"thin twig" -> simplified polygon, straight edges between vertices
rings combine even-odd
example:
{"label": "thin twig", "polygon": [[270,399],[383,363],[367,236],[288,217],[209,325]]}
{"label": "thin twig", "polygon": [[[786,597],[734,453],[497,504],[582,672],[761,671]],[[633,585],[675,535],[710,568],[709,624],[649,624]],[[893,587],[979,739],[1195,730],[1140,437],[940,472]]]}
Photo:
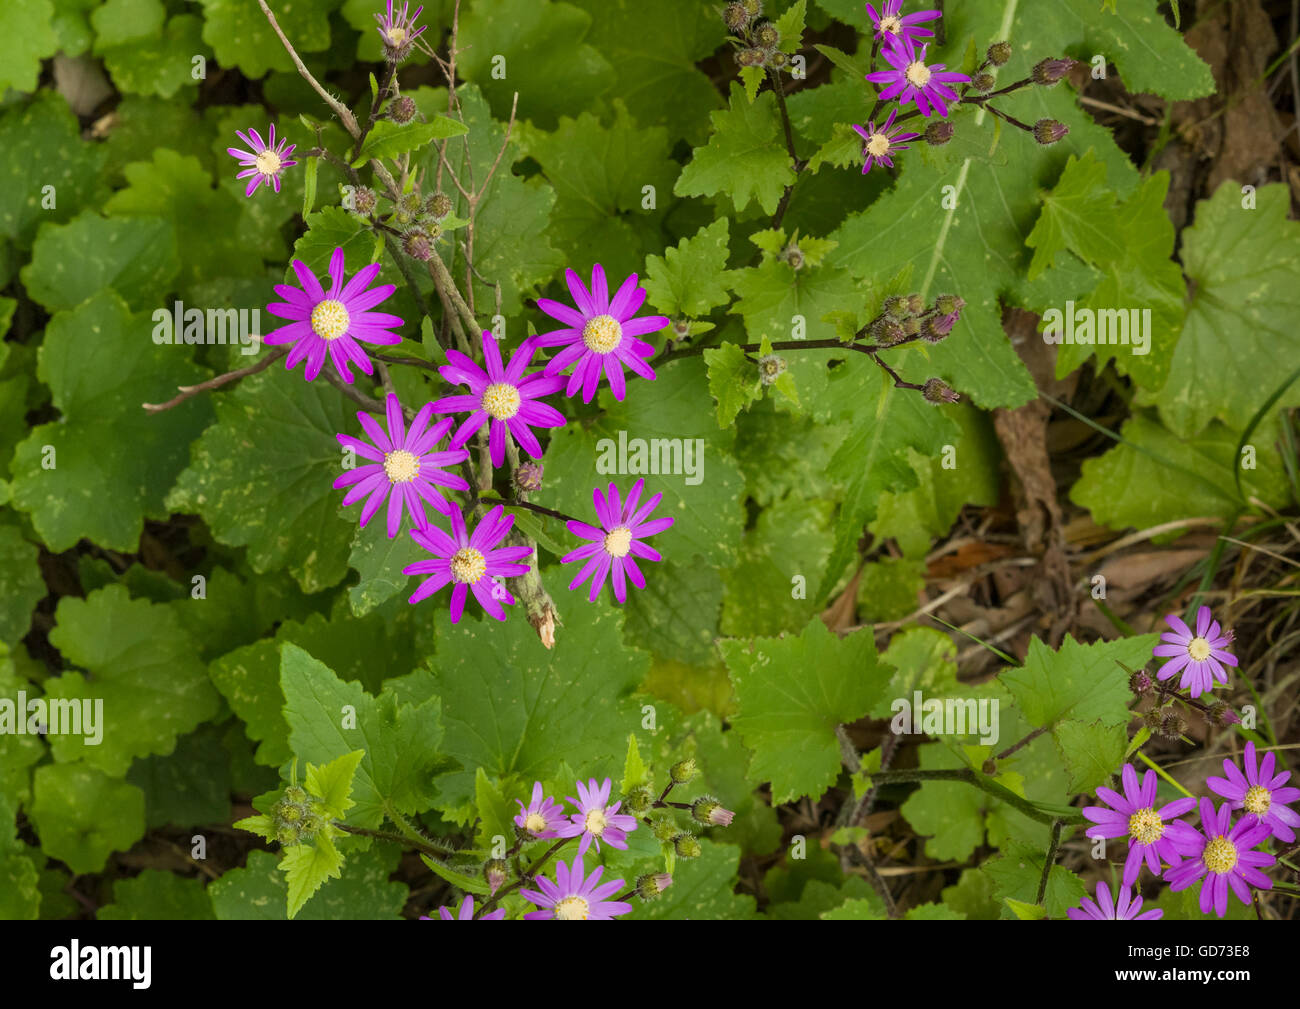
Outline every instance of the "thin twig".
{"label": "thin twig", "polygon": [[288,353],[288,347],[278,347],[254,364],[247,367],[219,375],[193,386],[177,386],[181,394],[162,404],[142,403],[143,409],[152,414],[162,412],[173,408],[188,399],[202,392],[213,390],[232,382],[262,371]]}
{"label": "thin twig", "polygon": [[281,41],[299,73],[327,103],[354,139],[360,135],[360,130],[355,118],[350,110],[330,94],[315,78],[302,62],[295,50],[280,28],[273,14],[264,0],[256,0],[274,31]]}

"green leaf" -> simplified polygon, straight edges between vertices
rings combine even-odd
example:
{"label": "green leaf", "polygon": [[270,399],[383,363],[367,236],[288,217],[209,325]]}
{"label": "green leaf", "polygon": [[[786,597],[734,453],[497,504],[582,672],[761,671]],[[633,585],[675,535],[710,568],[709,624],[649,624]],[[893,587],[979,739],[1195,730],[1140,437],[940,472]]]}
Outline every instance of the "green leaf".
{"label": "green leaf", "polygon": [[307,765],[304,787],[311,794],[322,800],[322,804],[326,812],[335,819],[343,818],[347,810],[355,804],[350,797],[356,769],[365,755],[365,750],[357,750],[339,757],[323,766]]}
{"label": "green leaf", "polygon": [[[239,67],[249,79],[261,78],[270,70],[293,71],[294,67],[285,48],[255,0],[197,0],[203,8],[204,21],[203,38],[214,50],[217,62],[224,67]],[[279,28],[300,53],[320,52],[330,47],[329,13],[341,6],[342,0],[318,0],[311,4],[281,4],[273,6]]]}
{"label": "green leaf", "polygon": [[1110,727],[1128,723],[1132,692],[1128,685],[1128,675],[1119,663],[1138,669],[1150,660],[1152,647],[1158,642],[1158,635],[1146,635],[1082,645],[1067,634],[1059,650],[1053,652],[1037,637],[1031,638],[1023,667],[1005,671],[998,677],[1033,727],[1054,726],[1064,718]]}
{"label": "green leaf", "polygon": [[403,574],[403,568],[429,556],[410,536],[410,517],[406,516],[397,536],[389,539],[384,520],[371,521],[366,528],[358,527],[352,543],[348,563],[360,576],[357,584],[347,590],[353,614],[360,617],[415,585],[410,576]]}
{"label": "green leaf", "polygon": [[779,50],[792,55],[799,50],[805,23],[807,0],[796,0],[774,23],[780,37]]}
{"label": "green leaf", "polygon": [[59,47],[58,39],[52,26],[56,12],[51,0],[26,0],[22,3],[5,4],[0,9],[0,95],[9,89],[29,92],[36,90],[42,60],[54,55]]}
{"label": "green leaf", "polygon": [[922,627],[909,629],[893,635],[886,650],[881,655],[882,661],[893,667],[895,671],[883,698],[870,713],[876,718],[889,718],[893,712],[890,702],[891,698],[906,698],[910,702],[915,691],[920,691],[924,697],[941,697],[955,695],[959,692],[956,661],[957,650],[954,641],[948,635],[935,629]]}
{"label": "green leaf", "polygon": [[772,92],[763,92],[751,105],[739,84],[732,82],[728,110],[710,113],[714,130],[706,147],[698,148],[678,179],[674,191],[679,196],[713,196],[723,193],[730,197],[738,211],[743,211],[752,200],[768,215],[774,213],[785,187],[793,183],[795,178],[790,157],[784,146],[775,98]]}
{"label": "green leaf", "polygon": [[211,53],[202,42],[203,20],[195,14],[178,14],[148,37],[131,40],[109,49],[101,45],[102,39],[96,44],[96,51],[102,56],[116,86],[122,92],[170,98],[185,87],[198,87],[198,82],[193,76],[195,65],[192,61],[194,56],[211,57]]}
{"label": "green leaf", "polygon": [[1043,196],[1042,208],[1037,221],[1024,243],[1035,251],[1029,268],[1028,279],[1033,280],[1050,265],[1058,252],[1068,248],[1090,265],[1102,267],[1123,257],[1123,245],[1117,230],[1120,218],[1114,207],[1115,196],[1105,185],[1107,167],[1090,148],[1081,159],[1071,155],[1055,187]]}
{"label": "green leaf", "polygon": [[159,32],[163,26],[166,10],[161,0],[107,0],[90,14],[90,22],[96,32],[96,49],[112,47],[128,41],[146,38]]}
{"label": "green leaf", "polygon": [[753,896],[736,894],[734,890],[741,850],[733,845],[715,843],[706,839],[701,841],[702,854],[696,859],[678,860],[673,870],[673,883],[664,893],[649,902],[633,897],[633,912],[626,917],[630,920],[748,920],[754,917],[755,903]]}
{"label": "green leaf", "polygon": [[445,116],[439,116],[427,122],[413,121],[400,125],[388,120],[379,120],[373,126],[359,154],[352,162],[353,167],[360,167],[372,159],[393,159],[404,153],[420,150],[433,141],[461,135],[468,131],[464,124]]}
{"label": "green leaf", "polygon": [[146,868],[137,877],[118,879],[113,886],[113,903],[101,907],[96,913],[96,919],[102,921],[180,921],[215,920],[211,902],[200,878],[186,878],[167,871]]}
{"label": "green leaf", "polygon": [[1108,726],[1098,722],[1088,723],[1075,719],[1066,719],[1055,726],[1053,733],[1063,762],[1069,775],[1069,790],[1077,793],[1090,792],[1099,785],[1105,784],[1124,762],[1128,741],[1127,727],[1123,724]]}
{"label": "green leaf", "polygon": [[286,642],[281,649],[281,683],[293,754],[306,761],[327,762],[361,748],[366,752],[357,768],[352,793],[355,805],[348,814],[348,823],[373,829],[382,823],[387,812],[411,814],[427,808],[432,798],[430,775],[438,760],[443,733],[439,700],[435,697],[419,705],[402,704],[387,690],[376,699],[355,683],[343,683],[331,669],[297,646]]}
{"label": "green leaf", "polygon": [[[28,768],[40,761],[47,751],[42,735],[12,732],[0,733],[0,804],[6,799],[14,803],[26,803],[30,797],[30,776]],[[28,704],[43,697],[43,690],[18,674],[6,643],[0,640],[0,700],[13,707],[16,717],[24,711],[18,695],[21,690]]]}
{"label": "green leaf", "polygon": [[841,639],[832,634],[818,618],[812,619],[799,638],[727,640],[720,644],[736,692],[738,711],[731,723],[754,754],[750,770],[753,779],[771,782],[773,803],[784,803],[803,796],[819,798],[838,776],[841,758],[835,728],[868,714],[888,685],[889,668],[879,664],[871,634],[855,633]]}
{"label": "green leaf", "polygon": [[31,624],[33,608],[48,592],[38,562],[40,551],[38,546],[27,541],[18,526],[0,524],[0,642],[17,642],[25,636]]}
{"label": "green leaf", "polygon": [[762,397],[762,389],[756,365],[746,359],[746,352],[736,344],[724,342],[720,347],[707,349],[702,354],[708,369],[710,392],[717,404],[718,427],[725,429],[731,427],[740,412]]}
{"label": "green leaf", "polygon": [[236,649],[213,662],[209,668],[211,680],[243,724],[243,730],[249,739],[260,742],[255,758],[259,764],[277,767],[288,761],[292,755],[288,742],[289,730],[282,713],[283,697],[279,690],[279,649],[276,641],[262,640],[251,645]]}
{"label": "green leaf", "polygon": [[304,220],[311,214],[314,208],[316,193],[319,158],[307,157],[305,167],[304,200],[302,214]]}
{"label": "green leaf", "polygon": [[[1007,913],[1002,916],[1019,915],[1012,909],[1011,900],[1017,902],[1022,908],[1035,900],[1043,872],[1045,853],[1013,840],[1005,846],[1003,851],[984,864],[983,870],[993,881],[995,898],[1008,903]],[[1043,905],[1049,918],[1063,919],[1070,908],[1077,907],[1085,894],[1083,883],[1073,872],[1058,864],[1053,865],[1048,876]]]}
{"label": "green leaf", "polygon": [[[57,760],[66,762],[79,759],[108,774],[121,777],[136,757],[171,753],[178,737],[218,714],[219,701],[194,650],[194,644],[170,608],[143,600],[131,600],[124,585],[112,585],[89,594],[84,600],[70,595],[61,599],[49,637],[67,661],[89,674],[68,671],[44,681],[48,698],[77,702],[83,713],[83,735],[50,733],[48,740]],[[93,702],[98,732],[87,736],[85,716],[86,702]]]}
{"label": "green leaf", "polygon": [[286,849],[280,864],[287,877],[287,917],[293,919],[306,903],[327,880],[340,877],[344,859],[327,833],[323,832],[317,835],[313,844],[299,844]]}
{"label": "green leaf", "polygon": [[676,246],[665,249],[663,257],[651,255],[646,257],[644,286],[649,304],[670,317],[701,318],[707,316],[714,308],[728,304],[730,299],[725,279],[729,251],[728,218],[724,216],[698,230],[694,236],[682,239]]}
{"label": "green leaf", "polygon": [[713,644],[718,632],[718,621],[723,591],[716,569],[702,564],[679,565],[665,562],[658,578],[647,578],[646,587],[629,594],[626,606],[625,638],[628,643],[660,657],[681,662],[706,664],[716,659]]}
{"label": "green leaf", "polygon": [[340,450],[335,433],[353,433],[352,411],[324,380],[310,383],[277,367],[242,380],[232,391],[217,397],[217,420],[193,446],[191,467],[182,472],[167,500],[168,507],[201,515],[218,541],[231,546],[247,546],[249,564],[260,574],[286,566],[305,592],[314,592],[335,585],[345,576],[352,534],[351,522],[339,513],[341,497],[331,486],[340,469]]}
{"label": "green leaf", "polygon": [[1046,916],[1047,912],[1044,907],[1005,897],[1005,903],[1012,911],[1018,920],[1043,920]]}
{"label": "green leaf", "polygon": [[137,758],[127,773],[126,780],[144,791],[146,806],[146,824],[151,829],[172,825],[182,829],[227,822],[231,811],[231,754],[224,742],[222,729],[208,722],[195,731],[180,737],[170,754]]}
{"label": "green leaf", "polygon": [[640,755],[635,733],[628,733],[628,748],[620,790],[625,794],[648,781],[648,770]]}
{"label": "green leaf", "polygon": [[[299,913],[298,919],[319,921],[397,919],[408,897],[408,887],[402,883],[390,880],[401,854],[397,847],[386,845],[363,851],[352,850],[348,855],[347,873],[341,878],[328,880]],[[279,869],[277,857],[269,852],[256,850],[249,852],[245,867],[228,870],[208,888],[215,914],[219,920],[284,920],[288,897],[288,885],[284,873]]]}
{"label": "green leaf", "polygon": [[[932,859],[963,861],[969,858],[983,841],[985,830],[985,812],[995,804],[986,793],[965,782],[935,780],[923,782],[921,787],[911,794],[899,810],[918,835],[927,837],[924,846],[925,854]],[[918,746],[919,768],[927,770],[961,768],[965,763],[942,742]]]}
{"label": "green leaf", "polygon": [[34,778],[34,799],[28,811],[45,853],[66,863],[75,874],[99,873],[112,851],[126,851],[145,834],[145,797],[138,788],[111,777],[81,762],[43,765],[36,770]]}

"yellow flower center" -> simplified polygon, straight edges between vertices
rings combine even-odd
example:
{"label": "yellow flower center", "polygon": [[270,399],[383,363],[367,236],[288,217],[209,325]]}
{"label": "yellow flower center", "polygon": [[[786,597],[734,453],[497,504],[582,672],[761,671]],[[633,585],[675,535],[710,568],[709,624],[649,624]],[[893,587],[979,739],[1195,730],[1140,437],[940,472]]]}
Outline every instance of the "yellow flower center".
{"label": "yellow flower center", "polygon": [[1261,816],[1267,813],[1271,805],[1271,791],[1264,786],[1256,785],[1248,788],[1244,800],[1243,807],[1246,812]]}
{"label": "yellow flower center", "polygon": [[1234,844],[1223,836],[1215,836],[1205,847],[1202,856],[1202,860],[1209,871],[1215,873],[1227,873],[1234,868],[1238,860],[1238,854]]}
{"label": "yellow flower center", "polygon": [[482,553],[477,549],[468,546],[460,549],[453,556],[450,562],[450,570],[455,581],[462,583],[475,583],[483,577],[486,571],[486,562]]}
{"label": "yellow flower center", "polygon": [[586,831],[598,837],[602,835],[607,825],[607,820],[603,809],[590,810],[586,817],[584,825]]}
{"label": "yellow flower center", "polygon": [[571,896],[563,899],[555,905],[555,920],[588,920],[590,911],[590,906],[584,898],[576,896]]}
{"label": "yellow flower center", "polygon": [[488,386],[484,391],[481,401],[482,408],[493,418],[499,420],[508,420],[512,418],[518,413],[522,401],[517,387],[508,383],[496,383]]}
{"label": "yellow flower center", "polygon": [[403,28],[394,26],[388,29],[386,34],[390,45],[394,47],[400,46],[405,40],[407,36],[407,31]]}
{"label": "yellow flower center", "polygon": [[1129,818],[1129,830],[1130,838],[1146,844],[1153,844],[1163,836],[1164,826],[1159,815],[1154,808],[1147,807],[1134,812]]}
{"label": "yellow flower center", "polygon": [[614,350],[620,343],[623,335],[620,323],[610,315],[600,315],[589,319],[582,332],[582,339],[587,348],[596,353],[605,354]]}
{"label": "yellow flower center", "polygon": [[895,16],[888,16],[881,19],[879,26],[881,31],[890,34],[898,35],[901,31],[901,19]]}
{"label": "yellow flower center", "polygon": [[887,154],[891,146],[888,138],[885,134],[877,132],[872,134],[866,145],[866,150],[869,155],[879,157]]}
{"label": "yellow flower center", "polygon": [[603,544],[605,551],[612,556],[618,558],[626,556],[629,552],[632,539],[631,531],[626,527],[620,526],[606,534]]}
{"label": "yellow flower center", "polygon": [[1187,648],[1189,655],[1193,661],[1199,662],[1204,661],[1210,656],[1211,650],[1209,642],[1204,638],[1199,636],[1192,639]]}
{"label": "yellow flower center", "polygon": [[931,78],[931,70],[921,61],[915,61],[909,65],[905,72],[905,76],[909,83],[917,87],[923,87],[928,84]]}
{"label": "yellow flower center", "polygon": [[530,812],[525,819],[525,829],[531,833],[535,834],[539,834],[546,829],[546,820],[539,812]]}
{"label": "yellow flower center", "polygon": [[328,298],[317,304],[311,314],[311,326],[314,334],[327,341],[331,341],[345,334],[350,327],[350,317],[342,302]]}
{"label": "yellow flower center", "polygon": [[267,149],[259,153],[255,159],[255,166],[260,173],[265,176],[274,175],[281,170],[282,164],[280,156],[273,150]]}
{"label": "yellow flower center", "polygon": [[399,449],[386,454],[383,463],[385,473],[391,483],[405,483],[414,480],[419,473],[420,469],[419,458],[414,454],[406,450]]}

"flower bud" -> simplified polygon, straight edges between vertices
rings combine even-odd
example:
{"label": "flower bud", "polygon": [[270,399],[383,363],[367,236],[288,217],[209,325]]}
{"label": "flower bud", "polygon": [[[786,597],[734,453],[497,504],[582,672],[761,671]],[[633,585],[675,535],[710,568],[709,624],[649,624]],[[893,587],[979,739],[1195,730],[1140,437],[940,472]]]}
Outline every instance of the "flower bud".
{"label": "flower bud", "polygon": [[981,92],[987,92],[992,90],[995,85],[995,79],[992,74],[986,72],[975,74],[971,81],[972,88],[976,91]]}
{"label": "flower bud", "polygon": [[1150,691],[1153,685],[1151,678],[1144,670],[1137,670],[1131,676],[1129,682],[1130,689],[1136,695],[1141,696]]}
{"label": "flower bud", "polygon": [[924,133],[924,138],[927,143],[933,146],[941,146],[948,143],[954,135],[955,130],[952,124],[946,120],[939,120],[928,125]]}
{"label": "flower bud", "polygon": [[670,772],[671,781],[676,785],[686,784],[699,774],[695,760],[691,758],[687,758],[672,765]]}
{"label": "flower bud", "polygon": [[883,314],[899,322],[903,322],[911,316],[910,303],[909,298],[902,296],[891,296],[886,298],[883,304]]}
{"label": "flower bud", "polygon": [[425,214],[439,220],[448,216],[453,209],[451,199],[443,193],[437,193],[429,197],[426,201],[424,207]]}
{"label": "flower bud", "polygon": [[412,120],[418,110],[414,100],[406,96],[401,96],[390,103],[388,110],[388,115],[390,119],[399,124],[406,124]]}
{"label": "flower bud", "polygon": [[928,343],[936,344],[944,340],[950,333],[955,320],[954,316],[933,315],[925,318],[921,321],[919,336]]}
{"label": "flower bud", "polygon": [[801,250],[795,245],[792,244],[783,251],[780,258],[784,259],[794,271],[802,268],[805,262],[805,258]]}
{"label": "flower bud", "polygon": [[276,831],[276,840],[283,846],[289,846],[300,843],[300,833],[297,828],[286,824],[278,827]]}
{"label": "flower bud", "polygon": [[1006,64],[1009,60],[1012,54],[1012,48],[1009,42],[1005,41],[1001,41],[990,45],[987,51],[987,58],[990,63],[995,66],[1001,66]]}
{"label": "flower bud", "polygon": [[875,343],[881,346],[891,346],[903,341],[906,337],[903,327],[899,323],[885,317],[881,317],[874,322],[870,329],[870,333]]}
{"label": "flower bud", "polygon": [[504,859],[491,859],[485,863],[483,873],[491,894],[495,894],[496,890],[505,882],[508,872],[508,865]]}
{"label": "flower bud", "polygon": [[750,16],[743,3],[735,2],[727,5],[723,13],[723,20],[726,27],[733,33],[741,33],[749,24]]}
{"label": "flower bud", "polygon": [[1227,728],[1232,725],[1241,723],[1241,719],[1225,701],[1215,701],[1208,709],[1207,716],[1217,725],[1222,728]]}
{"label": "flower bud", "polygon": [[754,38],[757,44],[765,49],[770,49],[778,45],[780,38],[779,32],[774,24],[770,22],[765,22],[754,31]]}
{"label": "flower bud", "polygon": [[757,367],[761,384],[765,386],[771,386],[787,369],[787,362],[779,356],[774,354],[770,354],[759,358]]}
{"label": "flower bud", "polygon": [[532,462],[525,462],[518,467],[514,474],[513,479],[517,489],[524,492],[534,492],[540,490],[542,486],[544,468],[540,463]]}
{"label": "flower bud", "polygon": [[286,788],[283,795],[283,801],[289,803],[304,803],[307,799],[307,793],[301,786],[291,785]]}
{"label": "flower bud", "polygon": [[756,48],[747,48],[738,51],[735,57],[737,64],[742,67],[760,66],[766,58],[766,54],[762,49]]}
{"label": "flower bud", "polygon": [[679,858],[688,859],[699,857],[702,853],[702,848],[698,840],[694,835],[687,833],[679,833],[672,841],[675,853]]}
{"label": "flower bud", "polygon": [[1166,709],[1162,716],[1159,734],[1170,739],[1177,739],[1183,734],[1187,727],[1185,722],[1173,709]]}
{"label": "flower bud", "polygon": [[918,293],[913,293],[908,296],[908,302],[909,310],[912,315],[920,315],[924,310],[925,304],[922,295]]}
{"label": "flower bud", "polygon": [[947,403],[955,403],[959,401],[960,397],[954,390],[941,380],[937,378],[930,378],[924,385],[922,393],[924,398],[929,402],[936,405]]}
{"label": "flower bud", "polygon": [[674,338],[680,339],[685,338],[690,335],[690,325],[687,320],[684,319],[673,322],[672,327]]}
{"label": "flower bud", "polygon": [[773,69],[783,69],[789,62],[789,58],[785,52],[775,49],[768,53],[765,63],[769,67]]}
{"label": "flower bud", "polygon": [[624,798],[624,809],[633,814],[641,814],[652,808],[654,800],[654,794],[648,786],[643,785],[632,789]]}
{"label": "flower bud", "polygon": [[995,759],[991,757],[983,762],[981,770],[984,775],[992,777],[996,774],[997,768],[997,764]]}
{"label": "flower bud", "polygon": [[762,0],[741,0],[742,5],[747,13],[752,17],[756,17],[762,14],[763,7]]}
{"label": "flower bud", "polygon": [[1061,140],[1069,131],[1065,124],[1055,120],[1047,119],[1040,119],[1034,124],[1033,133],[1038,143],[1045,146],[1053,144]]}
{"label": "flower bud", "polygon": [[908,318],[901,324],[905,338],[910,339],[919,336],[921,332],[922,324],[921,320],[914,316]]}
{"label": "flower bud", "polygon": [[1158,708],[1153,708],[1143,716],[1143,720],[1146,727],[1153,732],[1159,732],[1161,728],[1164,716],[1164,709]]}
{"label": "flower bud", "polygon": [[282,823],[289,824],[295,824],[299,823],[303,820],[305,812],[302,806],[294,803],[282,802],[276,805],[274,816]]}
{"label": "flower bud", "polygon": [[680,827],[670,818],[664,817],[651,821],[650,828],[653,836],[662,843],[672,843],[680,832]]}
{"label": "flower bud", "polygon": [[428,262],[433,256],[433,247],[428,235],[422,229],[412,228],[403,236],[402,243],[403,251],[410,257],[419,261]]}
{"label": "flower bud", "polygon": [[715,799],[710,796],[703,796],[692,803],[691,815],[697,822],[709,826],[729,826],[734,818],[734,812],[726,809]]}
{"label": "flower bud", "polygon": [[667,873],[658,873],[656,874],[645,874],[638,877],[636,881],[636,892],[643,900],[650,900],[656,898],[672,885],[672,876]]}
{"label": "flower bud", "polygon": [[1036,64],[1031,71],[1031,76],[1036,85],[1051,86],[1063,79],[1074,66],[1075,61],[1068,58],[1047,58]]}
{"label": "flower bud", "polygon": [[967,303],[959,296],[948,294],[941,294],[936,297],[934,304],[936,312],[941,315],[958,315]]}
{"label": "flower bud", "polygon": [[354,190],[352,194],[352,204],[354,212],[362,216],[369,216],[375,209],[377,205],[377,197],[373,190],[366,187],[361,187]]}

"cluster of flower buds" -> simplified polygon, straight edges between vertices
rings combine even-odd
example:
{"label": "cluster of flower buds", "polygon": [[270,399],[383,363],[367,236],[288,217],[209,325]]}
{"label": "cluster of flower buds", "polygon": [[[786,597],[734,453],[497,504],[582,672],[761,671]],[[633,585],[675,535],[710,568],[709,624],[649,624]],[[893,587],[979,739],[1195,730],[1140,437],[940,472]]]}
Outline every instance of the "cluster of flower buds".
{"label": "cluster of flower buds", "polygon": [[319,801],[298,785],[290,785],[270,811],[276,839],[281,845],[288,846],[303,843],[310,843],[329,822],[321,810]]}
{"label": "cluster of flower buds", "polygon": [[[966,303],[959,295],[939,294],[928,307],[922,294],[913,293],[908,295],[894,295],[885,299],[881,312],[857,334],[871,338],[876,353],[919,340],[936,344],[947,338],[957,322]],[[957,402],[960,397],[951,387],[937,377],[931,378],[921,385],[902,383],[895,374],[896,383],[903,387],[919,390],[927,401],[935,405]]]}
{"label": "cluster of flower buds", "polygon": [[779,48],[781,37],[776,25],[771,21],[763,18],[763,0],[738,0],[728,4],[723,11],[723,21],[731,35],[730,39],[736,48],[736,62],[742,67],[763,67],[774,70],[780,70],[789,64],[789,56]]}
{"label": "cluster of flower buds", "polygon": [[432,258],[435,245],[441,236],[443,230],[441,222],[451,213],[452,205],[450,198],[442,193],[436,193],[423,200],[418,194],[411,193],[403,197],[394,210],[393,223],[403,228],[402,247],[406,255],[421,262],[427,262]]}

